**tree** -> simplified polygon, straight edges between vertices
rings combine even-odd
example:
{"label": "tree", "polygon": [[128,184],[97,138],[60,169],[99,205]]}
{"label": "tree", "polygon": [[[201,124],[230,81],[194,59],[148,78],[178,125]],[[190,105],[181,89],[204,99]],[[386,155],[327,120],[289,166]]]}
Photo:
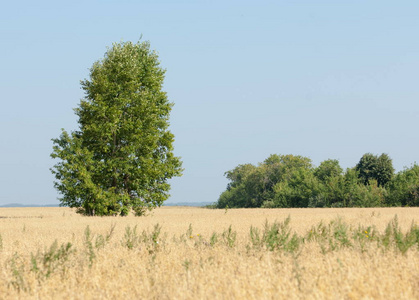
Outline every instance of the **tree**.
{"label": "tree", "polygon": [[302,169],[307,170],[311,170],[312,166],[310,159],[302,156],[286,155],[280,155],[274,154],[269,156],[266,160],[256,166],[250,164],[240,165],[234,169],[225,173],[225,175],[230,181],[227,186],[227,190],[222,193],[217,203],[217,208],[223,208],[227,206],[232,207],[259,207],[263,206],[267,207],[277,205],[274,201],[275,193],[274,187],[279,183],[288,181],[293,175],[295,171]]}
{"label": "tree", "polygon": [[235,168],[232,170],[225,172],[225,177],[230,180],[230,182],[227,187],[227,190],[230,190],[241,185],[243,183],[244,183],[247,178],[256,168],[254,165],[250,164],[242,164],[244,165],[239,165]]}
{"label": "tree", "polygon": [[325,182],[329,181],[330,180],[335,177],[341,176],[343,171],[343,169],[341,168],[338,160],[330,159],[324,161],[315,169],[314,174],[320,181]]}
{"label": "tree", "polygon": [[395,177],[388,183],[388,194],[386,200],[387,205],[394,206],[419,206],[419,165],[415,164],[411,168],[407,168],[397,173]]}
{"label": "tree", "polygon": [[64,129],[59,139],[53,139],[54,146],[51,157],[61,160],[51,170],[56,179],[54,185],[62,195],[61,206],[78,207],[78,212],[88,215],[126,215],[132,208],[139,216],[147,210],[160,205],[168,198],[170,186],[167,180],[175,176],[180,176],[182,171],[180,158],[174,156],[172,144],[175,136],[168,130],[169,115],[173,104],[168,101],[166,93],[162,89],[165,71],[161,68],[156,52],[152,51],[148,42],[135,43],[127,42],[114,44],[106,53],[103,59],[95,62],[90,70],[90,78],[81,82],[85,95],[75,112],[78,117],[79,129],[69,134]]}
{"label": "tree", "polygon": [[383,186],[390,181],[394,174],[394,170],[391,159],[388,155],[383,153],[378,157],[370,153],[368,153],[363,155],[356,167],[359,172],[359,177],[365,185],[371,180],[376,180],[379,186]]}
{"label": "tree", "polygon": [[375,168],[377,164],[377,157],[371,153],[367,153],[363,155],[358,163],[355,168],[359,172],[357,176],[361,179],[364,184],[368,184],[368,180],[375,178]]}
{"label": "tree", "polygon": [[249,175],[256,170],[256,166],[249,164],[246,164],[238,166],[232,170],[225,172],[226,178],[230,180],[225,191],[221,194],[216,204],[217,208],[223,208],[228,207],[232,208],[241,207],[248,207],[250,202],[251,202],[249,198],[250,196],[245,189],[245,184]]}
{"label": "tree", "polygon": [[391,158],[386,154],[384,153],[379,156],[377,160],[376,175],[376,179],[379,186],[384,186],[393,178],[394,174],[394,169]]}
{"label": "tree", "polygon": [[287,180],[280,182],[274,186],[275,195],[273,202],[275,207],[308,207],[311,202],[320,195],[321,187],[318,179],[314,175],[312,169],[301,167],[290,171]]}

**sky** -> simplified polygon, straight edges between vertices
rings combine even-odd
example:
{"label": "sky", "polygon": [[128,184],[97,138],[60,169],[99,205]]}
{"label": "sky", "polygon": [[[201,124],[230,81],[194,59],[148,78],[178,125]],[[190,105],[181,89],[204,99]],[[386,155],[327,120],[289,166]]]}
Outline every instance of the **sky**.
{"label": "sky", "polygon": [[59,136],[62,128],[70,131],[78,129],[77,118],[73,111],[84,95],[79,81],[88,78],[91,65],[102,57],[112,42],[147,40],[158,53],[162,67],[167,69],[164,88],[174,105],[170,118],[170,129],[175,136],[174,153],[183,160],[184,176],[170,180],[172,191],[167,203],[190,202],[215,202],[229,183],[223,174],[240,164],[262,162],[271,154],[290,154],[308,156],[316,166],[326,159],[338,159],[343,168],[354,167],[364,153],[388,153],[397,172],[419,161],[418,117],[419,113],[419,38],[419,1],[336,1],[308,0],[272,1],[220,0],[208,1],[110,1],[5,1],[0,12],[0,204],[16,203],[45,205],[59,203],[59,195],[53,186],[54,178],[49,169],[56,163],[49,157],[52,150],[51,139]]}

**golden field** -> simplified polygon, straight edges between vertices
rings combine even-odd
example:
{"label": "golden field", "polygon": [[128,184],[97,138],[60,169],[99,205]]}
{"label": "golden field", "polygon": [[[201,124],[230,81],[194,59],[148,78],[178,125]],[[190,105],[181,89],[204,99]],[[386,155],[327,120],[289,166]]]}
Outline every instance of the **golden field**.
{"label": "golden field", "polygon": [[[216,210],[186,207],[161,207],[143,217],[82,217],[69,208],[0,208],[0,299],[419,299],[419,242],[402,252],[396,247],[397,241],[392,239],[386,247],[384,233],[389,223],[394,222],[395,215],[403,235],[418,223],[419,208],[249,209]],[[282,224],[290,216],[288,242],[294,232],[299,239],[299,248],[288,250],[280,240],[273,249],[265,244],[255,244],[250,235],[250,227],[257,228],[262,236],[265,222]],[[346,228],[349,239],[347,245],[337,231],[326,237],[309,238],[321,222],[327,229],[333,224]]]}

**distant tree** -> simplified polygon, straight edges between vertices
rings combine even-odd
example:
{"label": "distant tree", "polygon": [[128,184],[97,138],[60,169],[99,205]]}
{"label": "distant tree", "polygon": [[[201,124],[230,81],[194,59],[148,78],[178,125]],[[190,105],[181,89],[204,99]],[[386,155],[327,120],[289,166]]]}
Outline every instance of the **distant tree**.
{"label": "distant tree", "polygon": [[386,204],[390,206],[419,206],[419,165],[416,164],[411,167],[397,173],[392,180],[388,183],[387,188],[388,193],[386,197]]}
{"label": "distant tree", "polygon": [[249,207],[249,203],[251,203],[250,196],[246,191],[245,186],[248,176],[254,172],[257,167],[251,164],[245,164],[238,166],[232,170],[225,172],[226,178],[230,181],[227,186],[227,189],[220,195],[219,199],[216,204],[216,208],[223,208],[228,207],[232,208],[239,207]]}
{"label": "distant tree", "polygon": [[321,186],[318,180],[314,175],[312,169],[300,167],[291,171],[287,179],[278,183],[274,187],[275,194],[273,202],[276,207],[308,207],[311,202],[318,197],[321,192]]}
{"label": "distant tree", "polygon": [[94,63],[90,71],[90,79],[80,82],[86,94],[75,111],[78,117],[79,130],[69,133],[64,130],[59,138],[53,140],[54,144],[52,156],[60,161],[51,169],[56,179],[55,186],[62,195],[61,206],[77,207],[79,212],[88,215],[126,215],[132,208],[139,216],[146,210],[160,205],[167,199],[170,186],[166,180],[181,175],[181,160],[172,153],[174,136],[168,129],[168,119],[172,106],[162,88],[165,71],[160,66],[157,54],[150,50],[149,42],[139,42],[135,44],[128,42],[114,44],[106,53],[103,59]]}
{"label": "distant tree", "polygon": [[378,157],[370,153],[366,153],[368,154],[364,154],[356,166],[356,169],[359,173],[359,177],[364,184],[368,184],[370,180],[376,180],[379,186],[383,186],[390,181],[394,174],[394,169],[392,163],[392,161],[388,155],[383,153]]}
{"label": "distant tree", "polygon": [[227,190],[221,194],[216,206],[223,209],[227,205],[230,207],[260,207],[265,204],[272,202],[275,196],[274,186],[280,182],[290,180],[294,171],[301,169],[307,170],[312,168],[311,160],[305,157],[290,155],[281,155],[273,154],[257,166],[248,164],[240,165],[234,169],[225,173],[225,175],[230,181],[227,186]]}
{"label": "distant tree", "polygon": [[329,180],[335,177],[342,175],[343,170],[340,166],[338,160],[329,159],[324,161],[315,169],[314,174],[320,181],[324,182]]}
{"label": "distant tree", "polygon": [[247,178],[256,168],[254,165],[250,164],[244,164],[238,166],[232,170],[225,172],[225,177],[230,181],[227,187],[228,191],[244,183]]}
{"label": "distant tree", "polygon": [[346,193],[346,206],[351,207],[379,207],[384,205],[385,201],[385,193],[386,191],[384,187],[380,187],[375,179],[371,179],[368,185],[360,184],[353,185],[351,188],[351,192]]}
{"label": "distant tree", "polygon": [[226,176],[230,181],[226,190],[221,195],[217,203],[217,207],[255,207],[274,208],[279,207],[283,208],[290,207],[368,207],[390,205],[419,205],[419,167],[417,166],[393,178],[394,170],[391,160],[387,154],[376,156],[368,152],[360,160],[356,167],[343,170],[340,166],[338,160],[329,159],[324,161],[317,167],[313,167],[310,159],[306,157],[290,155],[271,155],[257,166],[251,165],[241,165],[230,171],[226,172]]}
{"label": "distant tree", "polygon": [[378,185],[379,186],[383,187],[384,186],[392,179],[394,175],[394,170],[395,172],[393,165],[392,160],[387,154],[383,153],[378,157],[377,161],[376,174],[375,174]]}
{"label": "distant tree", "polygon": [[360,160],[356,166],[356,170],[358,171],[358,176],[362,181],[364,184],[368,184],[369,180],[375,178],[375,169],[377,165],[377,156],[374,155],[370,153],[367,153],[362,156]]}

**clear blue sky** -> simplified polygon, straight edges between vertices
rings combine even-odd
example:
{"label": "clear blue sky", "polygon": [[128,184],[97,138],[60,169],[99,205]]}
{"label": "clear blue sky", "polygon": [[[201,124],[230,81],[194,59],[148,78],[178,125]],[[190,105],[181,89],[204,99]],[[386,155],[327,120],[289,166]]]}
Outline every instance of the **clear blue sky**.
{"label": "clear blue sky", "polygon": [[175,153],[183,158],[185,171],[183,177],[172,180],[172,196],[167,202],[215,202],[228,183],[222,174],[240,164],[261,162],[271,154],[296,154],[310,157],[315,165],[329,158],[338,159],[343,168],[353,167],[364,153],[388,153],[398,171],[419,160],[419,133],[418,129],[419,101],[419,1],[314,1],[310,0],[296,1],[115,1],[41,1],[10,1],[2,3],[0,14],[0,86],[1,96],[0,125],[0,205],[13,202],[42,204],[59,203],[49,168],[55,163],[49,156],[52,149],[51,139],[59,136],[61,127],[69,131],[77,129],[77,119],[73,112],[83,95],[79,81],[88,77],[88,70],[113,42],[147,40],[159,54],[163,68],[167,68],[165,88],[171,101],[175,103],[171,116],[171,129],[176,138]]}

